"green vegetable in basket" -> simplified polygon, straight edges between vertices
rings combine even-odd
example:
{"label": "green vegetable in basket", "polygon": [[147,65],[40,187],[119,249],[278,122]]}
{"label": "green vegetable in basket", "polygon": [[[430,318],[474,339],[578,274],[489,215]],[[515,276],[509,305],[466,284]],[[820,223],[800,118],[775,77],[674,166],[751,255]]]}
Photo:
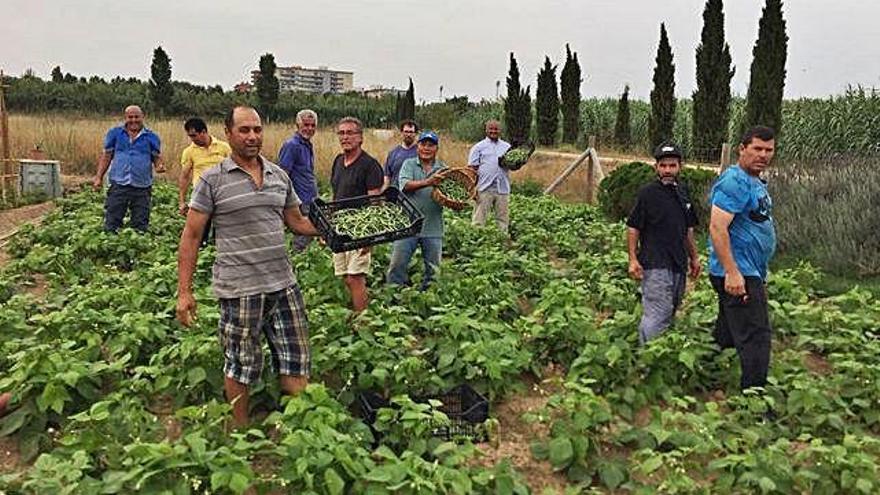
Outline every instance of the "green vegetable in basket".
{"label": "green vegetable in basket", "polygon": [[463,202],[467,201],[470,196],[468,189],[463,183],[451,177],[448,177],[441,181],[438,187],[441,193],[449,199],[454,201]]}
{"label": "green vegetable in basket", "polygon": [[335,231],[341,235],[346,235],[354,239],[358,239],[405,228],[410,225],[410,220],[405,210],[397,204],[386,202],[359,208],[348,208],[336,211],[330,217],[330,222]]}
{"label": "green vegetable in basket", "polygon": [[527,162],[530,156],[529,150],[522,148],[514,148],[507,152],[504,156],[504,161],[511,165],[521,165]]}

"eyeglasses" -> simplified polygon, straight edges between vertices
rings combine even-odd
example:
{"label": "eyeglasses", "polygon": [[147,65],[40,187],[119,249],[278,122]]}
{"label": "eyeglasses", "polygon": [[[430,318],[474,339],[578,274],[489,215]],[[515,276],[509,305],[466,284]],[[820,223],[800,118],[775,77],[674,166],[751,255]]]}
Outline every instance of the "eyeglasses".
{"label": "eyeglasses", "polygon": [[362,134],[362,131],[352,130],[346,130],[344,131],[337,131],[336,134],[341,137],[346,136],[352,136]]}

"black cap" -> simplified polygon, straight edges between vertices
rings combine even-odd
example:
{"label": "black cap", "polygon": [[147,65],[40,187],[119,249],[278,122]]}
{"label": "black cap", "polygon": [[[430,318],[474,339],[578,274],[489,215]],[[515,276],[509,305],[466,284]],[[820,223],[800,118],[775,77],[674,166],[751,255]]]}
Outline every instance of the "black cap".
{"label": "black cap", "polygon": [[654,158],[659,161],[661,159],[667,157],[674,157],[683,160],[683,153],[680,147],[672,143],[663,143],[655,148],[654,153]]}

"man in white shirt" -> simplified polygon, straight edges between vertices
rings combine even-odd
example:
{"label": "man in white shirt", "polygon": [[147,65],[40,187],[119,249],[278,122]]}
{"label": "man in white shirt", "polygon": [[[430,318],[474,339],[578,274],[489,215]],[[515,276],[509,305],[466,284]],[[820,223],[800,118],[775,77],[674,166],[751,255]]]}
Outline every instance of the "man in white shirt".
{"label": "man in white shirt", "polygon": [[485,123],[486,138],[473,146],[470,151],[468,162],[478,173],[477,189],[478,193],[477,204],[472,217],[472,224],[479,226],[484,226],[490,209],[494,210],[496,224],[499,230],[507,233],[509,222],[509,203],[510,187],[509,172],[499,166],[498,159],[510,149],[511,145],[500,138],[501,124],[496,120],[490,120]]}

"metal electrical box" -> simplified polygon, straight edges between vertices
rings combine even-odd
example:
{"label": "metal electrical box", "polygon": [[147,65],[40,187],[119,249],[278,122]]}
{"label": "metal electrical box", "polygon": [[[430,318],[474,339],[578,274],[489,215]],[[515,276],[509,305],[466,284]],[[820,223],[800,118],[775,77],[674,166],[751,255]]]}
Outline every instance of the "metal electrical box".
{"label": "metal electrical box", "polygon": [[63,191],[62,184],[60,161],[48,160],[42,160],[20,159],[20,190],[22,195],[44,195],[48,198],[54,198],[62,196]]}

